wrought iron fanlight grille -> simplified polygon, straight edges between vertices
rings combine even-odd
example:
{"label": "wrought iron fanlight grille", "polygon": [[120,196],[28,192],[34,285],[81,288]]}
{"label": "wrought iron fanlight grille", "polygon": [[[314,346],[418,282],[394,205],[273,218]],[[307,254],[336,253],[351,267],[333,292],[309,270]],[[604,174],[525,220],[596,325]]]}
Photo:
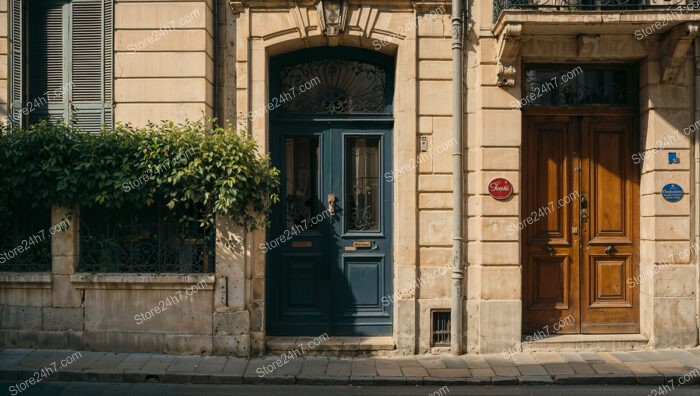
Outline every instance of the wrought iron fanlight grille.
{"label": "wrought iron fanlight grille", "polygon": [[385,66],[370,63],[356,60],[332,59],[316,59],[281,68],[281,83],[279,97],[280,107],[280,113],[286,115],[338,115],[387,113],[387,105],[386,89],[387,79],[387,71]]}
{"label": "wrought iron fanlight grille", "polygon": [[523,96],[520,102],[521,107],[532,106],[634,106],[637,104],[636,76],[630,68],[616,68],[578,67],[579,72],[574,76],[572,70],[567,70],[566,65],[559,68],[540,68],[536,67],[527,67],[523,81]]}

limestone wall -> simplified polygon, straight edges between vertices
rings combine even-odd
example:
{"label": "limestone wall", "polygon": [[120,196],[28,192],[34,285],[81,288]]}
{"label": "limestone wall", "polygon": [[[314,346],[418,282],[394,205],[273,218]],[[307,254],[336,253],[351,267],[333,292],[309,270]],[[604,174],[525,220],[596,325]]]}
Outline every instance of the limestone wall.
{"label": "limestone wall", "polygon": [[162,1],[116,0],[114,15],[114,87],[115,121],[143,125],[149,121],[171,120],[175,121],[198,120],[214,114],[214,15],[212,0],[188,1]]}

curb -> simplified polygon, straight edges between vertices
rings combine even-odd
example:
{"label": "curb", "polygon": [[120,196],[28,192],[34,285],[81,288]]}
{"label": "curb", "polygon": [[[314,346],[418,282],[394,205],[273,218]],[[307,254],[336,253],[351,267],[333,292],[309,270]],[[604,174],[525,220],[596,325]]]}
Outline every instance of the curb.
{"label": "curb", "polygon": [[[142,372],[104,369],[78,372],[74,371],[61,371],[43,380],[50,381],[58,381],[73,382],[78,381],[91,382],[144,383],[201,384],[206,384],[307,385],[339,385],[374,386],[457,385],[475,386],[554,385],[657,385],[665,383],[665,377],[661,375],[636,376],[632,374],[573,374],[509,377],[472,377],[468,378],[408,377],[379,377],[375,376],[357,377],[342,376],[334,377],[299,375],[282,375],[258,377],[257,375],[237,375],[217,373],[153,372]],[[35,371],[23,370],[0,370],[0,380],[23,381],[32,377]]]}

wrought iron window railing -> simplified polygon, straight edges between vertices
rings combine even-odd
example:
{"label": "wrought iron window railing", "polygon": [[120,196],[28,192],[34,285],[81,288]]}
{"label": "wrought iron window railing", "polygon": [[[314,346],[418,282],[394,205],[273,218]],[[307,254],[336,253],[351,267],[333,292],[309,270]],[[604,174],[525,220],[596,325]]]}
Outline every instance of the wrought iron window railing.
{"label": "wrought iron window railing", "polygon": [[51,224],[51,217],[50,208],[46,206],[40,207],[18,204],[18,207],[11,208],[0,217],[0,272],[50,272],[52,263],[50,234]]}
{"label": "wrought iron window railing", "polygon": [[185,224],[180,223],[171,211],[164,205],[154,205],[149,208],[137,210],[126,208],[115,210],[108,210],[101,208],[81,208],[80,219],[80,272],[141,273],[209,273],[214,271],[213,232],[204,232],[194,217]]}
{"label": "wrought iron window railing", "polygon": [[700,0],[494,0],[493,13],[493,20],[497,20],[503,11],[511,9],[524,10],[547,10],[570,11],[595,11],[618,10],[675,9],[700,9]]}

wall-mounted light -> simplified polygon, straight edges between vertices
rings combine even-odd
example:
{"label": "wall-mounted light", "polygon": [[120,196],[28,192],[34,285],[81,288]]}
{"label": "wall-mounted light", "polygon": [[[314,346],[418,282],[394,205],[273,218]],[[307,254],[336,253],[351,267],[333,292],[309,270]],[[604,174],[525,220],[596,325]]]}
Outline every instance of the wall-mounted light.
{"label": "wall-mounted light", "polygon": [[344,30],[348,11],[348,4],[347,0],[319,0],[317,4],[317,8],[319,16],[321,29],[327,36],[335,36],[339,34]]}

